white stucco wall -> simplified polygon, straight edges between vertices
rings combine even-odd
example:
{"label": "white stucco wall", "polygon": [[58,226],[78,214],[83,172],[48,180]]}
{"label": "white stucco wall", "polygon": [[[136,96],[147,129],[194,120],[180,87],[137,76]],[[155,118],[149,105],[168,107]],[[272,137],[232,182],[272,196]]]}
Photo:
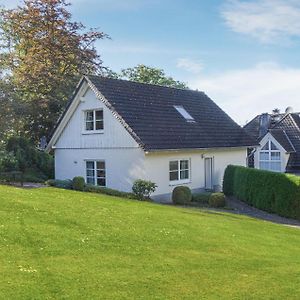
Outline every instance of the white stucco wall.
{"label": "white stucco wall", "polygon": [[193,189],[203,189],[205,186],[205,176],[204,159],[209,157],[213,158],[213,185],[222,187],[222,182],[225,169],[227,165],[232,164],[246,166],[247,151],[244,147],[240,149],[214,150],[204,151],[197,151],[163,152],[151,153],[146,155],[145,164],[146,173],[148,179],[154,182],[158,185],[157,189],[154,195],[162,195],[171,193],[176,185],[173,185],[169,180],[169,161],[179,159],[189,159],[191,166],[191,175],[190,182],[185,184],[177,184],[180,185],[185,185]]}
{"label": "white stucco wall", "polygon": [[104,160],[106,165],[106,181],[107,187],[123,191],[130,192],[134,180],[146,177],[144,165],[144,152],[140,149],[55,149],[55,173],[57,179],[71,179],[76,176],[81,176],[86,178],[86,169],[85,160]]}
{"label": "white stucco wall", "polygon": [[260,152],[262,147],[269,141],[272,141],[275,145],[280,151],[281,159],[281,172],[285,172],[286,171],[286,167],[289,159],[290,154],[286,152],[286,151],[277,141],[269,132],[260,142],[260,146],[258,147],[257,148],[255,153],[254,154],[254,167],[258,169],[259,169],[259,152]]}

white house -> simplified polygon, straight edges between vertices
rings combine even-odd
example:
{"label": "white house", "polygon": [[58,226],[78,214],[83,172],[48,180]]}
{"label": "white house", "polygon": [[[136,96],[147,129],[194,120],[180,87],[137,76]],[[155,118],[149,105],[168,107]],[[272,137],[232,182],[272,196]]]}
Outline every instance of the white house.
{"label": "white house", "polygon": [[265,113],[257,116],[251,121],[243,128],[258,141],[259,146],[250,153],[249,166],[261,169],[273,171],[300,174],[300,113],[294,113],[289,106],[284,114],[276,113],[271,114]]}
{"label": "white house", "polygon": [[156,183],[158,187],[153,197],[162,200],[169,200],[171,193],[175,186],[185,185],[196,191],[207,189],[220,190],[222,183],[223,174],[227,164],[232,164],[246,166],[247,148],[256,145],[255,141],[211,100],[202,92],[172,88],[93,76],[85,76],[81,80],[75,92],[64,113],[60,119],[48,144],[47,151],[53,150],[55,155],[55,179],[71,179],[75,176],[83,176],[87,183],[103,186],[123,191],[131,191],[133,182],[137,179],[145,179]]}

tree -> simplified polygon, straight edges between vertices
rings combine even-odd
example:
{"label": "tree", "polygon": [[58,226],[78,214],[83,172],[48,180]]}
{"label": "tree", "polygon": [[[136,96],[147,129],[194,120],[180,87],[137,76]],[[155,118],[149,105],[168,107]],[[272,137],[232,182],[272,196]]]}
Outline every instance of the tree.
{"label": "tree", "polygon": [[121,71],[120,77],[126,79],[139,82],[165,86],[186,89],[188,88],[186,84],[183,82],[177,81],[170,77],[165,74],[164,70],[139,64],[135,67],[131,68],[123,69]]}
{"label": "tree", "polygon": [[36,140],[44,135],[48,136],[53,128],[80,76],[86,73],[100,74],[102,70],[102,62],[94,46],[95,41],[109,36],[95,29],[86,30],[85,25],[71,20],[71,15],[67,8],[69,4],[64,0],[24,0],[23,5],[13,9],[3,9],[0,13],[0,67],[4,68],[9,75],[11,83],[14,87],[14,100],[22,106],[18,116],[23,120],[23,132]]}

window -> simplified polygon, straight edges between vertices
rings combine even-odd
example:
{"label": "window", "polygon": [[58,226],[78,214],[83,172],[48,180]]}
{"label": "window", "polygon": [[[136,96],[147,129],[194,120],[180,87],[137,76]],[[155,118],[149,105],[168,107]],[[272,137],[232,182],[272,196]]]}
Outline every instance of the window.
{"label": "window", "polygon": [[106,186],[106,176],[105,165],[105,161],[86,161],[86,180],[87,184],[89,184],[101,186]]}
{"label": "window", "polygon": [[272,141],[268,141],[261,149],[259,153],[259,168],[261,169],[273,171],[277,172],[281,172],[281,155],[280,151]]}
{"label": "window", "polygon": [[180,183],[181,182],[189,182],[190,176],[190,161],[188,160],[174,160],[169,162],[169,178],[170,182],[174,183],[176,182]]}
{"label": "window", "polygon": [[187,120],[185,121],[191,122],[195,122],[194,118],[187,112],[183,106],[174,106],[174,107],[181,115],[183,117]]}
{"label": "window", "polygon": [[89,110],[84,112],[85,114],[85,130],[88,131],[97,131],[102,130],[104,129],[103,116],[103,110]]}

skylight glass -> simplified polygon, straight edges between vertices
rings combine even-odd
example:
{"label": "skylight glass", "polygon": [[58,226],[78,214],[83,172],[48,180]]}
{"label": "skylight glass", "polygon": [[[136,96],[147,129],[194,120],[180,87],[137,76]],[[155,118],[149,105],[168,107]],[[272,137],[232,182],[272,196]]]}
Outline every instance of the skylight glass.
{"label": "skylight glass", "polygon": [[174,106],[174,107],[181,115],[182,116],[189,122],[195,122],[194,118],[187,112],[183,106]]}

